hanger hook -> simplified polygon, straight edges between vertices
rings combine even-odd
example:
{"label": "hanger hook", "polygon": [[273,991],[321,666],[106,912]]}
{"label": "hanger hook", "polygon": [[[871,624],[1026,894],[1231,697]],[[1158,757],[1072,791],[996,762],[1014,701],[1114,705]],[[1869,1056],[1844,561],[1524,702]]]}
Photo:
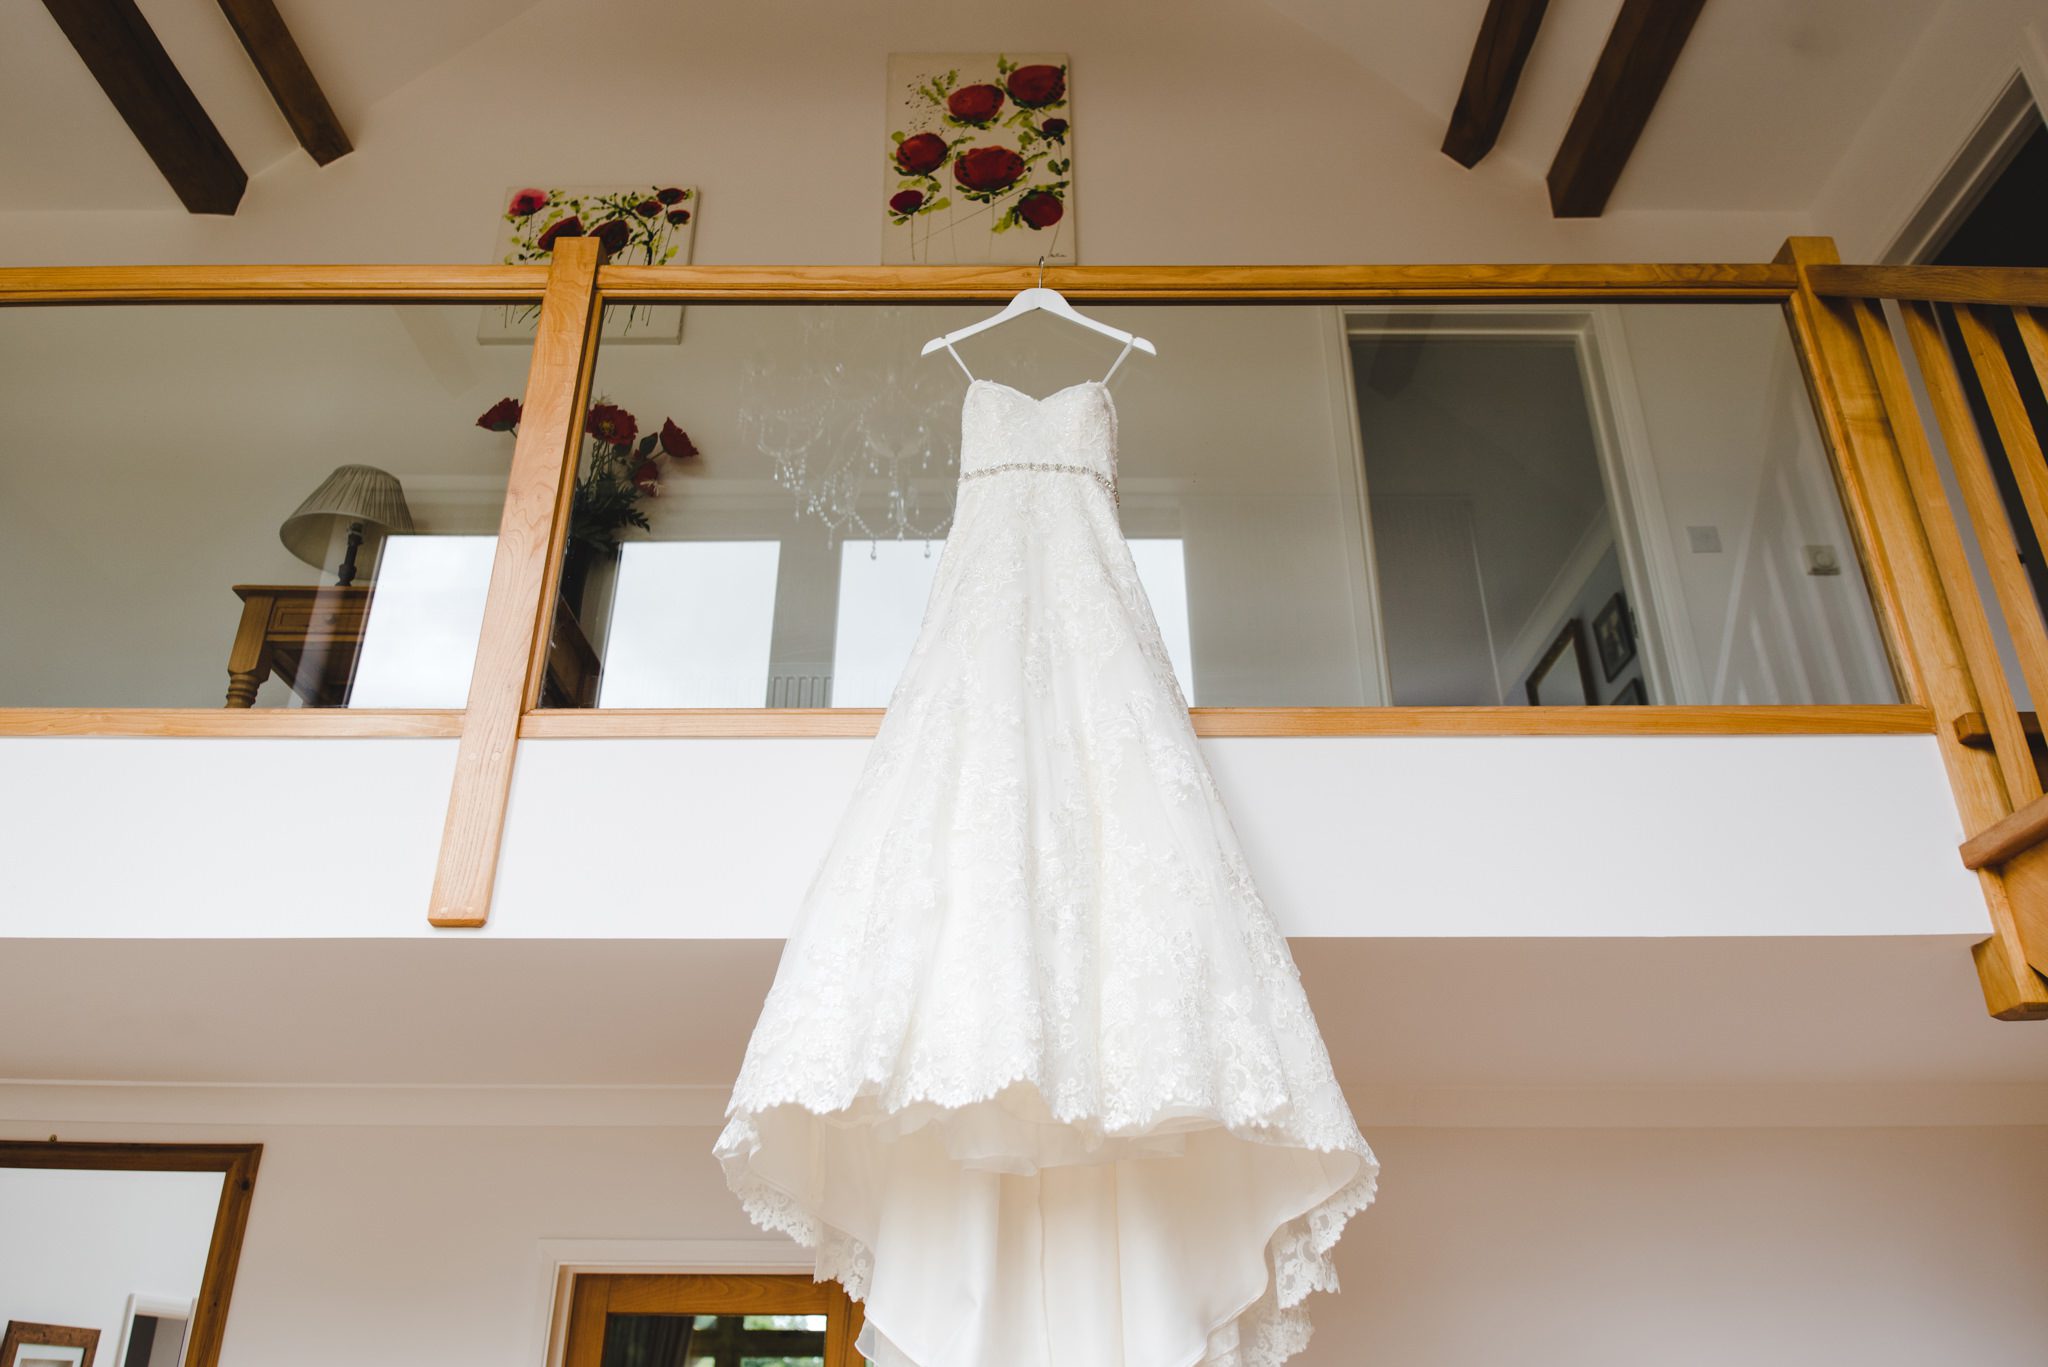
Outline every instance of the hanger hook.
{"label": "hanger hook", "polygon": [[1046,262],[1047,259],[1046,254],[1041,254],[1038,260],[1038,277],[1037,284],[1039,288],[1043,288]]}

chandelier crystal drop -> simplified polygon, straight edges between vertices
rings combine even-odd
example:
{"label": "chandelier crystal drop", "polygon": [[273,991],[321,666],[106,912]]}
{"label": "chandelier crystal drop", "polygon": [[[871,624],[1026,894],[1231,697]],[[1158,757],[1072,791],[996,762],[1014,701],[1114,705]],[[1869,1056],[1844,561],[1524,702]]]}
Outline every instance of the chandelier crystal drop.
{"label": "chandelier crystal drop", "polygon": [[776,483],[793,496],[795,517],[814,516],[824,525],[829,545],[840,539],[940,539],[951,525],[954,475],[958,464],[958,378],[917,355],[915,311],[899,308],[828,306],[793,311],[797,326],[749,358],[742,367],[739,409],[742,435],[770,459]]}

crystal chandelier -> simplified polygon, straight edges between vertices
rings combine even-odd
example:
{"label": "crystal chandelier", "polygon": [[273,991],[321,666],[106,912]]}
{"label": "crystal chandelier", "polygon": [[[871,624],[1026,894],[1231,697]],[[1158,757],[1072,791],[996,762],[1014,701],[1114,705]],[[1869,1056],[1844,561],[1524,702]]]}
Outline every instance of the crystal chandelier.
{"label": "crystal chandelier", "polygon": [[825,526],[829,544],[838,539],[938,539],[944,536],[952,517],[952,474],[957,468],[959,379],[917,355],[915,316],[905,309],[854,305],[806,307],[773,315],[796,318],[794,335],[778,330],[778,340],[742,366],[741,431],[773,464],[775,482],[793,495],[795,517],[814,516]]}

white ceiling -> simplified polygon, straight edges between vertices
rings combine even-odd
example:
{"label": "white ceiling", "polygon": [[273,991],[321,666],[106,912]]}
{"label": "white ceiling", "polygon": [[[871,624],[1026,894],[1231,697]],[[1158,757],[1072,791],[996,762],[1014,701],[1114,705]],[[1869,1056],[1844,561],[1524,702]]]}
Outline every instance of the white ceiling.
{"label": "white ceiling", "polygon": [[[9,991],[0,994],[0,1078],[218,1084],[729,1085],[782,946],[770,941],[517,941],[456,937],[375,941],[9,941]],[[1996,1022],[1986,1018],[1964,939],[1931,938],[1296,940],[1293,949],[1345,1085],[1383,1095],[1388,1089],[1946,1087],[2048,1087],[2048,1026]]]}
{"label": "white ceiling", "polygon": [[[1944,6],[1923,0],[1713,0],[1704,13],[1612,201],[1615,209],[1805,209],[1909,51]],[[10,209],[173,209],[177,203],[38,0],[0,0],[0,171]],[[349,133],[359,141],[391,134],[366,116],[376,103],[540,2],[535,0],[352,0],[347,4],[279,0],[281,10]],[[1427,127],[1447,124],[1486,0],[1264,0],[1276,16],[1345,54],[1371,79],[1424,113]],[[291,135],[213,0],[140,0],[141,9],[250,174],[298,154]],[[1619,6],[1619,0],[1552,0],[1498,148],[1475,174],[1540,183]],[[877,13],[893,13],[886,0],[872,0]]]}

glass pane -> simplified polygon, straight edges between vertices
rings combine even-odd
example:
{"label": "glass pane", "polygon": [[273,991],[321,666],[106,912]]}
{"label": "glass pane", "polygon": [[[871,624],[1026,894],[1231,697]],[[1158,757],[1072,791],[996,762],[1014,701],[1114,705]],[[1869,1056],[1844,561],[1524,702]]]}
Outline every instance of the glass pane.
{"label": "glass pane", "polygon": [[[1133,357],[1116,376],[1120,518],[1187,698],[1206,706],[1892,702],[1893,677],[1782,313],[1772,304],[1354,307],[1303,304],[1098,307],[1091,314],[1154,340],[1159,358]],[[988,315],[983,306],[688,305],[680,341],[607,345],[599,358],[555,640],[589,664],[587,687],[550,692],[552,706],[885,706],[914,641],[950,527],[965,376],[945,352],[919,357],[924,340]],[[1104,374],[1118,344],[1039,315],[962,343],[974,371],[1035,398]]]}
{"label": "glass pane", "polygon": [[823,1367],[826,1326],[825,1315],[679,1315],[614,1313],[607,1316],[602,1367]]}
{"label": "glass pane", "polygon": [[531,347],[525,336],[486,344],[478,304],[62,306],[0,309],[0,409],[7,417],[0,448],[0,617],[0,706],[461,707],[466,693],[510,461],[509,439],[476,426],[477,415],[499,394],[523,392]]}

